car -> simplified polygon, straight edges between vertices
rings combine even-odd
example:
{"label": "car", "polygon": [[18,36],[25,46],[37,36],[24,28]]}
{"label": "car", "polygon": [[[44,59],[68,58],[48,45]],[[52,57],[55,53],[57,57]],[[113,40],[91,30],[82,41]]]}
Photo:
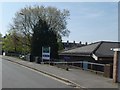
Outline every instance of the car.
{"label": "car", "polygon": [[19,58],[24,59],[25,57],[25,55],[19,55]]}

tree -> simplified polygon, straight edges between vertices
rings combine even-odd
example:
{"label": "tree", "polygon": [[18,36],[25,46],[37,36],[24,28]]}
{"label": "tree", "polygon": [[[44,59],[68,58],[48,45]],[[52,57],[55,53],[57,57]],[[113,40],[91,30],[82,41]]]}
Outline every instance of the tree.
{"label": "tree", "polygon": [[51,49],[51,58],[55,59],[58,58],[58,49],[57,36],[55,32],[51,30],[49,30],[49,27],[47,23],[41,19],[40,18],[39,22],[38,22],[33,30],[34,31],[32,39],[32,42],[31,47],[32,45],[31,50],[32,52],[30,53],[34,56],[38,56],[42,57],[42,47],[50,47]]}
{"label": "tree", "polygon": [[16,48],[13,44],[12,38],[10,34],[8,34],[8,36],[7,34],[3,40],[3,50],[6,51],[15,51],[15,47]]}
{"label": "tree", "polygon": [[2,41],[2,34],[0,32],[0,41]]}
{"label": "tree", "polygon": [[13,19],[13,24],[11,24],[11,31],[12,29],[16,30],[16,32],[21,34],[22,36],[26,37],[27,46],[31,47],[31,38],[33,35],[34,29],[36,26],[36,25],[39,21],[41,19],[45,21],[46,21],[47,24],[49,28],[47,29],[54,31],[52,32],[56,33],[58,41],[59,41],[60,38],[61,40],[61,36],[68,36],[70,32],[66,27],[67,23],[67,20],[70,14],[69,11],[64,9],[63,11],[60,10],[54,7],[50,7],[38,6],[33,6],[35,7],[28,6],[30,7],[26,7],[17,12],[14,18]]}
{"label": "tree", "polygon": [[6,35],[3,39],[3,43],[2,48],[4,51],[18,53],[22,53],[29,52],[29,51],[28,47],[21,43],[21,40],[23,42],[24,41],[24,37],[22,37],[22,36],[18,34],[14,31],[15,32],[12,32]]}
{"label": "tree", "polygon": [[3,37],[2,39],[2,34],[0,32],[0,54],[2,54],[2,41]]}

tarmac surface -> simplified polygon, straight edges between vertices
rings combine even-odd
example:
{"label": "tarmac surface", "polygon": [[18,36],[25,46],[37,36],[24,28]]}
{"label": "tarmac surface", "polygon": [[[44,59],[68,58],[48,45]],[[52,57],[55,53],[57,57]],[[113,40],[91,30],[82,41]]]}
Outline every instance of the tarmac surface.
{"label": "tarmac surface", "polygon": [[6,56],[1,57],[6,60],[8,60],[18,64],[26,66],[42,72],[52,76],[55,76],[56,78],[70,82],[76,85],[76,86],[80,86],[82,88],[118,88],[118,84],[117,83],[113,83],[113,80],[109,78],[104,77],[91,72],[78,69],[71,69],[68,71],[65,70],[57,67],[56,66],[52,66],[44,64],[39,64],[32,62],[25,61],[20,59]]}
{"label": "tarmac surface", "polygon": [[63,83],[53,79],[53,78],[47,76],[42,74],[29,69],[14,63],[3,59],[2,64],[2,88],[73,88]]}

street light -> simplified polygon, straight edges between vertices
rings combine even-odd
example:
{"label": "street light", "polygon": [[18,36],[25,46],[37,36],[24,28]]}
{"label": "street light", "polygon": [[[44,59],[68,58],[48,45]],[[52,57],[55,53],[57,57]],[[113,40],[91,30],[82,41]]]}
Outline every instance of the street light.
{"label": "street light", "polygon": [[24,15],[24,13],[19,13],[20,15]]}
{"label": "street light", "polygon": [[26,22],[26,14],[20,12],[19,14],[25,17],[25,24]]}
{"label": "street light", "polygon": [[[25,31],[26,29],[26,14],[25,14],[21,12],[19,14],[23,16],[24,16],[25,20],[25,26],[22,27],[25,27]],[[25,48],[25,45],[22,46]],[[25,52],[23,52],[24,54],[25,56]]]}

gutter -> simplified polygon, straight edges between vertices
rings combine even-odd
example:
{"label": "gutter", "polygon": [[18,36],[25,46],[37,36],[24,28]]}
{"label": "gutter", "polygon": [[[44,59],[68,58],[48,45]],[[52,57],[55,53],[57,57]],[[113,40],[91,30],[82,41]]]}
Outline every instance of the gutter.
{"label": "gutter", "polygon": [[79,54],[69,53],[70,54],[66,53],[65,54],[63,53],[58,55],[63,55],[76,56],[85,56],[90,57],[92,55],[89,54],[85,54],[87,55],[83,54]]}

